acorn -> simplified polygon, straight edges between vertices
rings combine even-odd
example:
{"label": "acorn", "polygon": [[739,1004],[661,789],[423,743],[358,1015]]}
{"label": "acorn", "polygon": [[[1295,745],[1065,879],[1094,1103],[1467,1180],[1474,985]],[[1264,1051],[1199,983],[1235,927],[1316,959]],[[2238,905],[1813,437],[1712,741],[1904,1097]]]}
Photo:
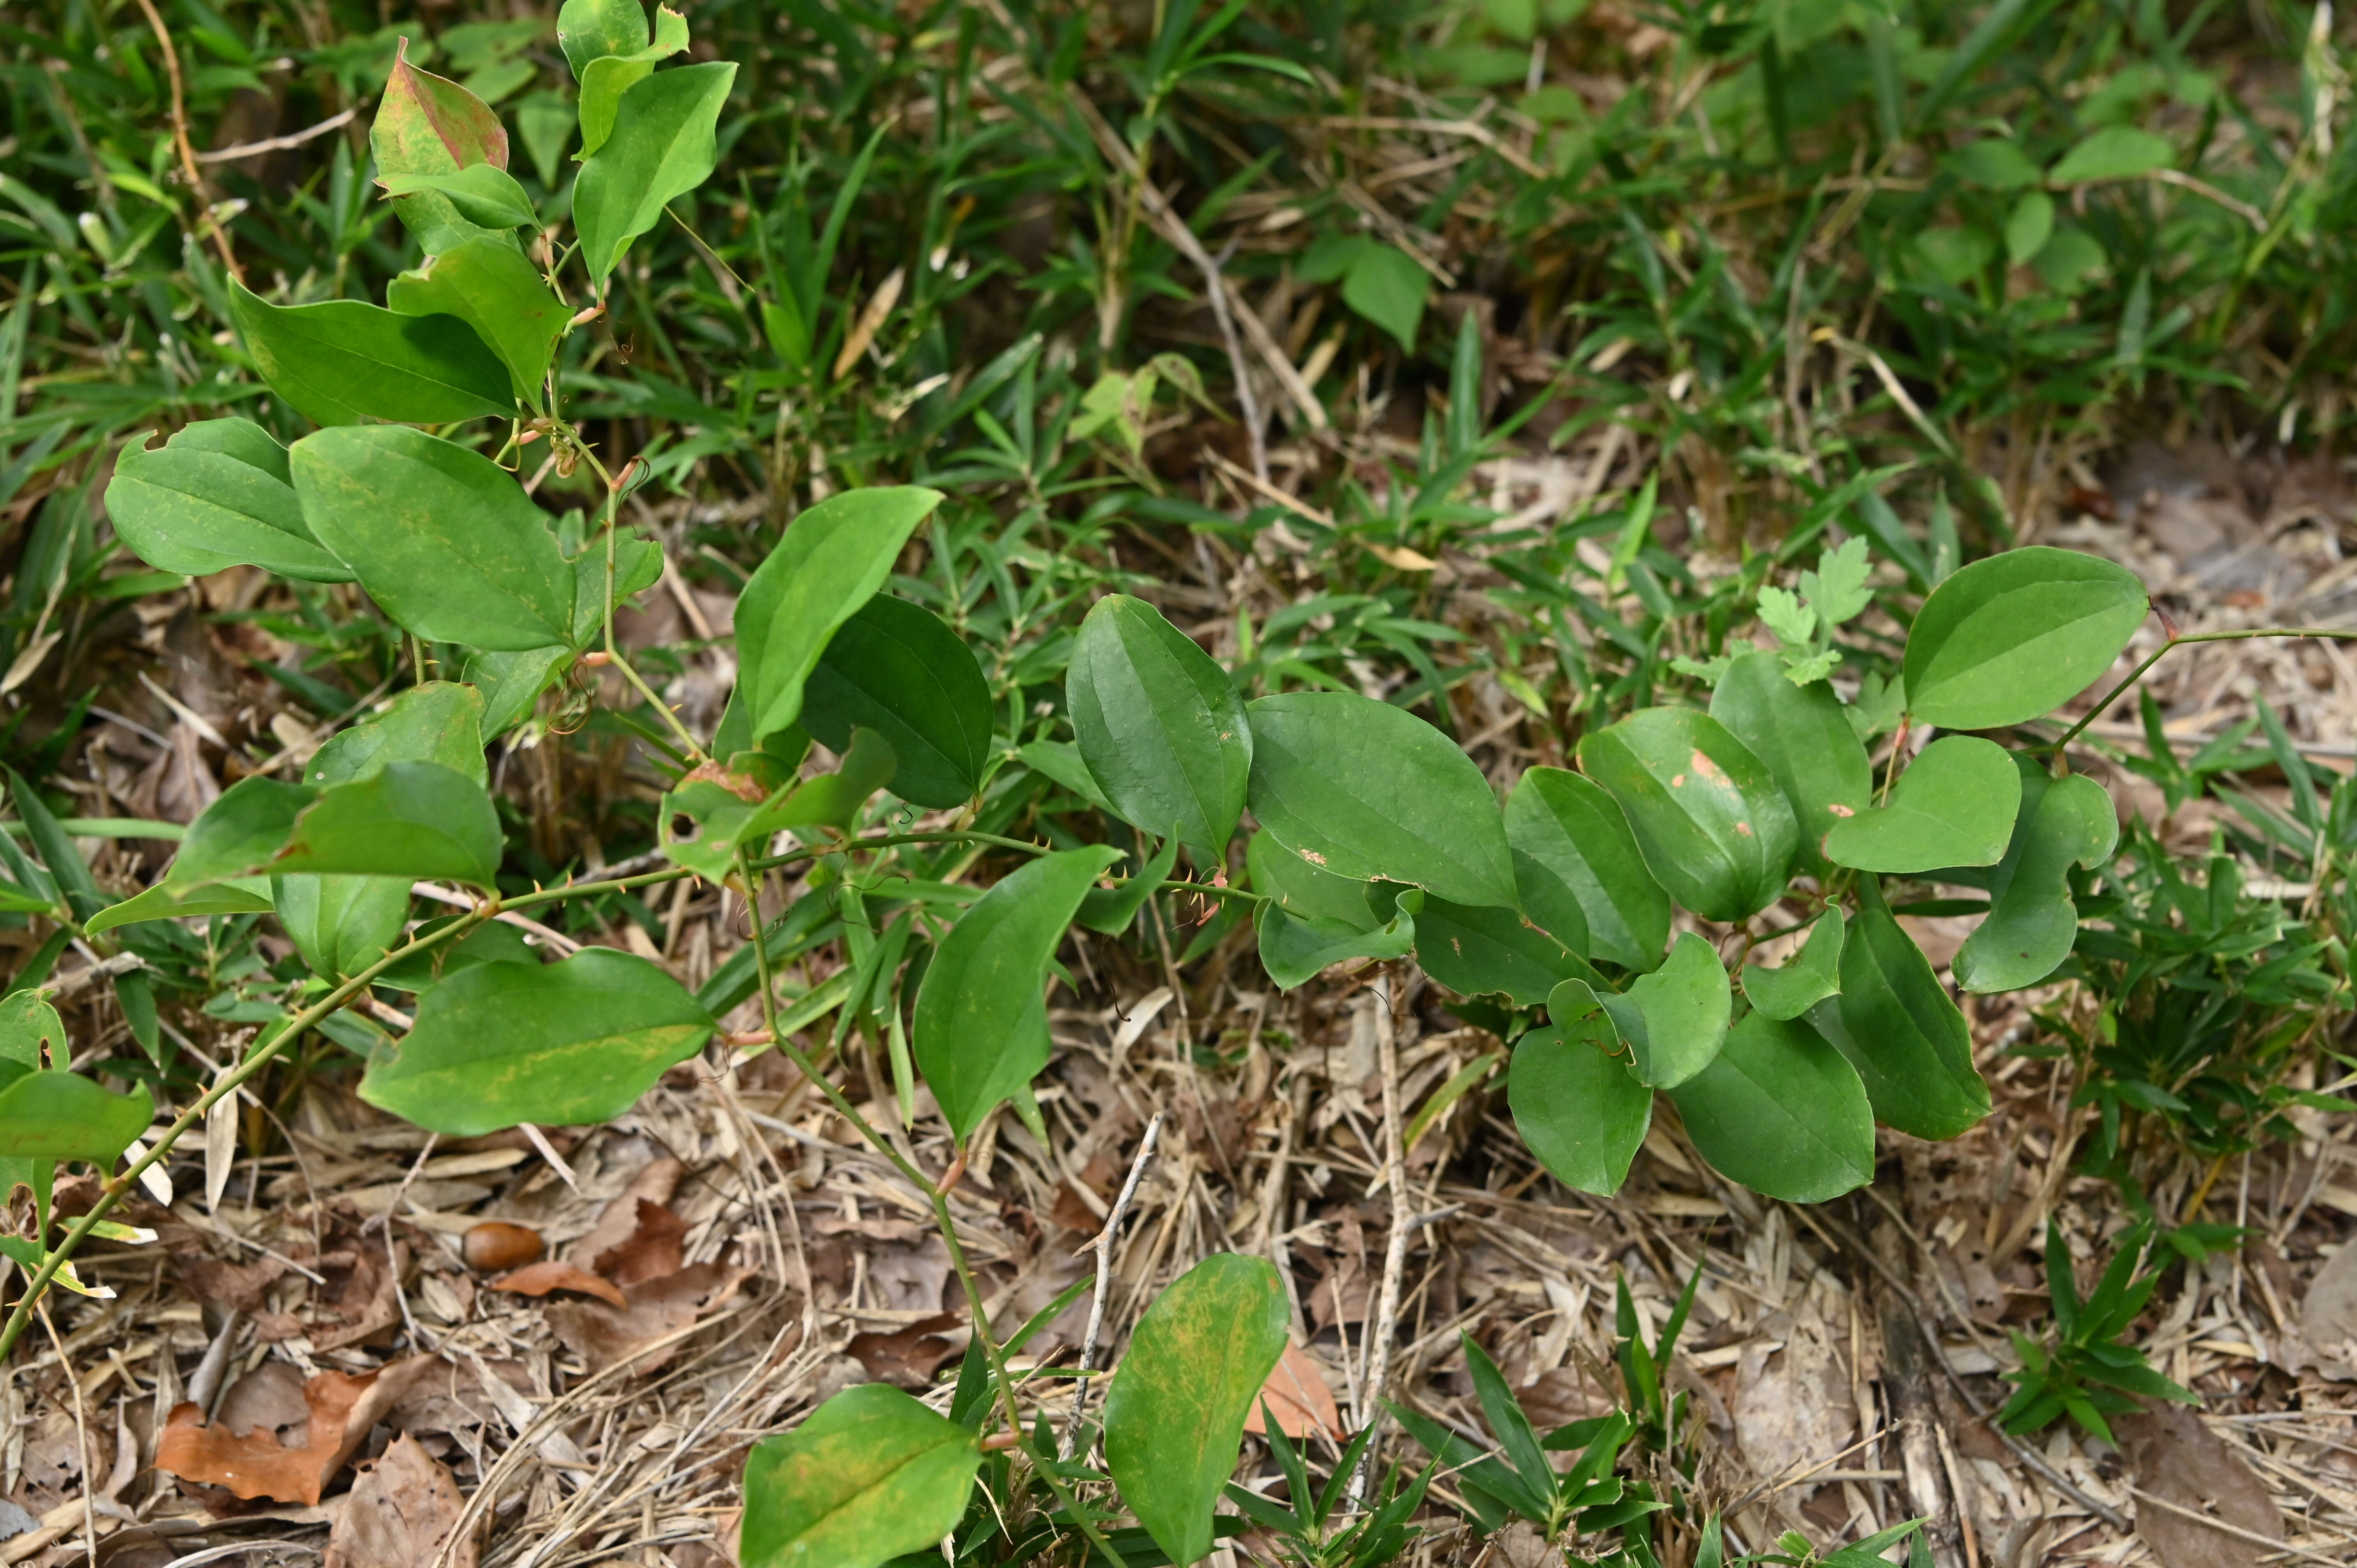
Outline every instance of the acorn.
{"label": "acorn", "polygon": [[540,1234],[532,1229],[501,1221],[484,1221],[472,1226],[463,1235],[460,1251],[465,1263],[472,1269],[490,1272],[513,1270],[541,1258],[545,1246]]}

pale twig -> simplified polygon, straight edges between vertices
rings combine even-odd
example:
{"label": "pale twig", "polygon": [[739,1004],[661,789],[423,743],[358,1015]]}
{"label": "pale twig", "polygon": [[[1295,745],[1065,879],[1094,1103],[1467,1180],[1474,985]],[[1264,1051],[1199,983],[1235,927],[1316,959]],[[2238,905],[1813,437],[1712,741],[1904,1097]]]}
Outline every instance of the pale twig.
{"label": "pale twig", "polygon": [[1155,1150],[1165,1113],[1157,1112],[1149,1122],[1125,1179],[1108,1215],[1105,1225],[1089,1247],[1096,1251],[1096,1279],[1078,1369],[1082,1375],[1078,1382],[1064,1442],[1065,1457],[1070,1457],[1083,1417],[1090,1383],[1086,1375],[1092,1369],[1110,1288],[1114,1240]]}
{"label": "pale twig", "polygon": [[[1361,1431],[1378,1419],[1383,1387],[1389,1377],[1409,1238],[1415,1228],[1407,1190],[1399,1082],[1396,1014],[1400,988],[1395,970],[1387,975],[1377,1025],[1378,1070],[1382,1082],[1383,1124],[1383,1181],[1391,1198],[1391,1215],[1375,1321],[1366,1346],[1366,1370],[1361,1384],[1361,1408],[1354,1412]],[[1350,1485],[1352,1502],[1360,1497],[1372,1455],[1372,1445]]]}
{"label": "pale twig", "polygon": [[537,1125],[528,1122],[519,1122],[518,1127],[544,1160],[576,1196],[583,1195],[577,1175]]}
{"label": "pale twig", "polygon": [[93,1566],[99,1562],[93,1505],[98,1482],[93,1470],[81,1383],[55,1327],[45,1299],[39,1303],[38,1315],[59,1360],[59,1364],[72,1396],[72,1410],[83,1481],[82,1520],[88,1560]]}
{"label": "pale twig", "polygon": [[172,131],[182,169],[204,226],[209,228],[226,268],[241,285],[245,275],[222,227],[207,204],[200,171],[188,136],[183,75],[174,38],[152,0],[136,0],[158,42],[168,79]]}
{"label": "pale twig", "polygon": [[342,111],[301,131],[194,155],[194,161],[200,165],[231,161],[273,151],[288,150],[307,144],[353,121],[360,111],[356,106]]}

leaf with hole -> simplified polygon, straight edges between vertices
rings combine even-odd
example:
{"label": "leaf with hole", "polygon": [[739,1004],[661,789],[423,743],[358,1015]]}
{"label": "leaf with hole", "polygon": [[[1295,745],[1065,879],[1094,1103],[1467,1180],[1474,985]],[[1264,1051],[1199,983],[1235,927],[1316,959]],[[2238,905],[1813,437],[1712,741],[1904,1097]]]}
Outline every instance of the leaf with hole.
{"label": "leaf with hole", "polygon": [[731,875],[740,848],[765,843],[780,831],[821,826],[845,829],[860,806],[894,778],[897,760],[891,746],[874,730],[853,730],[848,747],[837,771],[801,781],[789,775],[772,787],[765,775],[775,771],[765,753],[737,753],[725,763],[702,763],[662,797],[659,818],[661,847],[673,862],[716,884]]}
{"label": "leaf with hole", "polygon": [[414,1026],[393,1051],[371,1062],[358,1091],[368,1103],[446,1137],[480,1136],[524,1122],[560,1126],[606,1122],[628,1111],[664,1070],[695,1055],[717,1026],[679,983],[647,960],[605,948],[587,948],[554,965],[487,962],[449,974],[421,998]]}
{"label": "leaf with hole", "polygon": [[511,475],[484,456],[448,441],[399,425],[325,429],[297,442],[290,453],[293,478],[309,524],[398,625],[420,637],[495,650],[520,651],[567,643],[573,618],[574,578],[543,512]]}
{"label": "leaf with hole", "polygon": [[1509,1072],[1508,1097],[1515,1125],[1531,1152],[1552,1175],[1576,1190],[1607,1196],[1619,1190],[1650,1125],[1652,1091],[1638,1081],[1617,1054],[1622,1047],[1610,1019],[1598,1008],[1579,1016],[1558,1015],[1555,1022],[1524,1034],[1515,1045]]}
{"label": "leaf with hole", "polygon": [[1044,993],[1047,967],[1090,886],[1121,856],[1118,849],[1099,845],[1039,856],[1001,880],[967,908],[937,949],[920,985],[913,1015],[914,1057],[958,1139],[970,1135],[987,1113],[1010,1097],[1024,1092],[1049,1058],[1049,1041]]}
{"label": "leaf with hole", "polygon": [[1819,863],[1826,832],[1869,808],[1873,787],[1872,765],[1840,701],[1824,681],[1797,686],[1786,676],[1781,659],[1771,653],[1757,651],[1736,658],[1714,689],[1709,712],[1767,767],[1792,810],[1800,831],[1801,854],[1808,864]]}
{"label": "leaf with hole", "polygon": [[1995,865],[2004,856],[2020,800],[2021,782],[2011,754],[1989,740],[1970,736],[1949,736],[1930,744],[1899,779],[1887,804],[1835,824],[1824,838],[1825,854],[1835,865],[1880,874],[1916,875],[1948,868]]}
{"label": "leaf with hole", "polygon": [[1275,1270],[1265,1259],[1218,1252],[1200,1262],[1162,1293],[1141,1318],[1105,1394],[1103,1439],[1106,1466],[1125,1502],[1173,1564],[1194,1564],[1212,1550],[1214,1509],[1238,1462],[1244,1420],[1286,1344],[1289,1308]]}
{"label": "leaf with hole", "polygon": [[231,314],[264,381],[293,408],[320,426],[350,426],[368,418],[415,424],[438,424],[512,413],[516,403],[508,368],[468,324],[452,316],[410,316],[352,299],[291,306],[273,306],[231,280]]}
{"label": "leaf with hole", "polygon": [[1781,967],[1770,968],[1747,961],[1740,972],[1742,987],[1753,1008],[1772,1019],[1786,1020],[1799,1017],[1822,1000],[1838,993],[1840,985],[1839,961],[1845,944],[1846,920],[1839,908],[1828,908],[1813,924],[1801,946]]}
{"label": "leaf with hole", "polygon": [[1584,736],[1577,746],[1581,770],[1609,792],[1621,808],[1650,871],[1678,903],[1708,919],[1736,922],[1749,918],[1781,897],[1800,840],[1797,822],[1784,794],[1764,764],[1717,719],[1692,710],[1655,706]]}
{"label": "leaf with hole", "polygon": [[1516,860],[1524,910],[1544,929],[1558,932],[1578,921],[1586,932],[1588,954],[1641,972],[1659,965],[1668,943],[1672,903],[1646,865],[1620,806],[1595,781],[1566,769],[1540,767],[1526,770],[1507,800],[1503,820],[1515,854],[1535,861],[1569,897],[1570,906]]}
{"label": "leaf with hole", "polygon": [[387,303],[394,312],[414,317],[448,316],[466,322],[510,371],[511,393],[537,409],[545,409],[544,380],[570,316],[533,263],[513,247],[490,239],[477,239],[428,257],[423,267],[399,274],[387,287]]}
{"label": "leaf with hole", "polygon": [[659,72],[630,85],[618,99],[611,134],[584,163],[575,183],[573,215],[585,267],[601,297],[610,273],[631,241],[658,224],[668,203],[702,185],[716,165],[716,119],[727,98],[737,68],[733,62],[718,61]]}
{"label": "leaf with hole", "polygon": [[869,1383],[845,1390],[825,1401],[792,1431],[757,1439],[745,1463],[743,1519],[737,1559],[746,1568],[873,1568],[892,1559],[931,1550],[956,1528],[963,1513],[981,1457],[978,1434],[888,1384]]}
{"label": "leaf with hole", "polygon": [[1092,775],[1124,821],[1146,832],[1177,834],[1201,860],[1215,861],[1224,850],[1246,800],[1254,754],[1253,735],[1243,703],[1225,670],[1150,605],[1126,595],[1103,596],[1090,610],[1075,640],[1067,677],[1067,700],[1078,744]]}
{"label": "leaf with hole", "polygon": [[1300,693],[1260,699],[1246,707],[1254,740],[1248,801],[1265,831],[1283,847],[1318,868],[1360,881],[1380,877],[1420,886],[1459,904],[1514,907],[1518,901],[1512,863],[1498,806],[1479,767],[1439,730],[1394,705],[1351,693]]}
{"label": "leaf with hole", "polygon": [[311,535],[291,483],[286,450],[259,426],[240,417],[200,422],[179,430],[161,448],[149,448],[142,436],[121,450],[104,497],[107,511],[119,538],[142,560],[160,570],[203,576],[241,564],[317,583],[349,581],[352,573]]}
{"label": "leaf with hole", "polygon": [[802,707],[806,680],[836,631],[875,596],[914,530],[941,504],[942,492],[915,486],[852,489],[803,510],[745,585],[734,618],[739,661],[739,693],[747,706],[751,746],[794,725]]}
{"label": "leaf with hole", "polygon": [[2094,869],[2109,859],[2117,843],[2118,821],[2111,798],[2102,786],[2082,774],[2051,780],[2040,768],[2023,767],[2021,807],[2012,843],[1990,879],[1990,912],[1956,953],[1953,968],[1958,983],[1967,992],[1988,993],[2018,989],[2044,981],[2070,955],[2080,921],[2068,875],[2072,865]]}
{"label": "leaf with hole", "polygon": [[1700,1074],[1669,1091],[1692,1142],[1714,1169],[1752,1189],[1781,1201],[1818,1203],[1867,1184],[1873,1176],[1875,1150],[1873,1112],[1857,1070],[1803,1019],[1778,1020],[1756,1010],[1733,1027],[1717,1057]]}
{"label": "leaf with hole", "polygon": [[898,763],[889,783],[894,793],[915,805],[938,810],[964,804],[978,791],[993,743],[994,719],[989,686],[966,643],[930,609],[878,593],[837,629],[805,678],[800,723],[817,741],[840,753],[848,746],[854,725],[868,727],[888,742]]}
{"label": "leaf with hole", "polygon": [[1813,1007],[1808,1021],[1857,1069],[1878,1119],[1907,1133],[1933,1140],[1953,1137],[1988,1115],[1989,1091],[1973,1064],[1970,1028],[1921,950],[1897,923],[1871,875],[1860,878],[1858,909],[1850,923],[1840,961],[1841,993]]}
{"label": "leaf with hole", "polygon": [[2050,547],[2034,546],[2013,549],[1966,565],[1945,579],[1929,596],[1910,628],[1902,672],[1910,710],[1918,721],[1953,730],[1992,729],[2043,716],[2103,677],[2145,619],[2148,606],[2143,583],[2125,568],[2093,555]]}

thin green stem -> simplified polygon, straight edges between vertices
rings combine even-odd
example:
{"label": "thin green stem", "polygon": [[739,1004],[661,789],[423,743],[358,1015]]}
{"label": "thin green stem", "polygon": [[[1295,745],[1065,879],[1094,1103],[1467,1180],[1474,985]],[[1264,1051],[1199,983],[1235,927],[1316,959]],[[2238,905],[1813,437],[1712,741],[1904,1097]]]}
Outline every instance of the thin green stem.
{"label": "thin green stem", "polygon": [[2272,628],[2190,633],[2174,635],[2144,660],[2056,741],[2032,749],[2060,757],[2063,750],[2117,699],[2135,685],[2165,655],[2179,645],[2275,638],[2316,638],[2336,640],[2357,640],[2357,630],[2317,628]]}

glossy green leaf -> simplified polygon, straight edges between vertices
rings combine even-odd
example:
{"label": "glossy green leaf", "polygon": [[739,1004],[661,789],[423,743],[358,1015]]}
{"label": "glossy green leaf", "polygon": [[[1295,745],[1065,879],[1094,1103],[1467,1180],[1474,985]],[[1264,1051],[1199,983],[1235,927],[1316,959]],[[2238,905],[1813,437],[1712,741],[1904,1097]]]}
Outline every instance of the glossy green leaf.
{"label": "glossy green leaf", "polygon": [[531,199],[520,183],[502,167],[481,162],[446,173],[417,172],[383,174],[378,183],[394,199],[429,190],[446,197],[461,218],[479,226],[492,229],[538,226],[539,220]]}
{"label": "glossy green leaf", "polygon": [[846,748],[854,725],[873,729],[888,743],[899,763],[890,781],[893,792],[915,805],[939,810],[963,804],[978,791],[990,753],[994,726],[991,693],[979,666],[963,640],[929,609],[878,593],[837,629],[806,676],[800,723],[817,741],[838,752]]}
{"label": "glossy green leaf", "polygon": [[284,848],[268,861],[267,868],[277,873],[449,879],[488,888],[493,886],[503,854],[503,838],[496,811],[482,784],[437,762],[395,762],[354,781],[323,789],[296,819]]}
{"label": "glossy green leaf", "polygon": [[1141,1318],[1104,1398],[1105,1466],[1131,1512],[1174,1564],[1192,1564],[1211,1553],[1214,1508],[1237,1465],[1245,1421],[1286,1346],[1289,1316],[1286,1295],[1273,1264],[1262,1258],[1219,1252],[1205,1259],[1163,1292]]}
{"label": "glossy green leaf", "polygon": [[353,569],[361,582],[396,623],[421,637],[495,650],[517,651],[566,643],[572,621],[574,579],[543,513],[509,473],[478,452],[404,426],[324,429],[296,443],[291,453],[294,484],[314,533]]}
{"label": "glossy green leaf", "polygon": [[1580,768],[1620,804],[1650,872],[1678,903],[1708,919],[1738,922],[1781,897],[1800,838],[1791,806],[1765,765],[1714,717],[1691,710],[1656,706],[1584,736],[1578,746]]}
{"label": "glossy green leaf", "polygon": [[576,77],[579,78],[590,63],[602,57],[632,55],[648,47],[650,36],[646,12],[640,0],[564,0],[557,16],[557,39]]}
{"label": "glossy green leaf", "polygon": [[285,450],[256,424],[235,418],[200,422],[178,432],[160,449],[137,439],[122,450],[105,494],[106,510],[119,537],[140,559],[160,570],[201,576],[242,564],[312,582],[349,581],[351,572],[310,534],[290,480]]}
{"label": "glossy green leaf", "polygon": [[148,920],[210,915],[267,912],[274,908],[272,883],[266,875],[199,882],[160,882],[133,897],[97,911],[84,925],[85,935],[94,936],[119,926]]}
{"label": "glossy green leaf", "polygon": [[127,1094],[117,1094],[70,1071],[38,1069],[11,1059],[0,1058],[0,1160],[81,1160],[109,1167],[129,1144],[145,1132],[155,1116],[152,1097],[144,1086]]}
{"label": "glossy green leaf", "polygon": [[739,692],[746,697],[752,746],[796,723],[802,709],[806,679],[834,633],[875,596],[913,531],[943,499],[941,492],[915,486],[848,490],[802,511],[748,582],[739,597],[735,622],[739,661]]}
{"label": "glossy green leaf", "polygon": [[1371,241],[1359,249],[1342,281],[1342,297],[1353,311],[1391,335],[1405,352],[1414,352],[1419,326],[1432,286],[1432,277],[1414,258],[1393,245]]}
{"label": "glossy green leaf", "polygon": [[[1647,867],[1620,805],[1596,782],[1566,769],[1542,767],[1527,769],[1507,800],[1503,819],[1514,852],[1537,863],[1570,895],[1585,929],[1588,954],[1631,969],[1650,970],[1661,962],[1669,939],[1671,900]],[[1526,912],[1544,929],[1557,932],[1572,924],[1571,912],[1517,861],[1517,877]]]}
{"label": "glossy green leaf", "polygon": [[695,1055],[717,1026],[689,993],[654,963],[608,948],[587,948],[555,965],[487,962],[449,975],[423,996],[413,1026],[393,1052],[372,1062],[359,1087],[363,1101],[424,1128],[449,1136],[474,1137],[518,1124],[581,1125],[608,1122],[629,1109],[665,1069]]}
{"label": "glossy green leaf", "polygon": [[1168,837],[1141,865],[1133,855],[1128,882],[1113,888],[1092,888],[1084,897],[1075,917],[1075,923],[1103,934],[1118,936],[1129,929],[1139,912],[1175,869],[1178,841]]}
{"label": "glossy green leaf", "polygon": [[1329,916],[1298,916],[1273,902],[1260,905],[1254,914],[1258,956],[1268,977],[1282,991],[1293,990],[1333,964],[1355,959],[1387,961],[1405,957],[1414,950],[1417,935],[1413,915],[1401,908],[1387,923],[1368,927]]}
{"label": "glossy green leaf", "polygon": [[1875,1141],[1872,1109],[1857,1070],[1804,1020],[1779,1021],[1755,1010],[1731,1029],[1722,1051],[1704,1071],[1670,1092],[1695,1147],[1721,1174],[1770,1197],[1792,1202],[1818,1203],[1867,1184],[1874,1176]]}
{"label": "glossy green leaf", "polygon": [[571,315],[548,286],[536,266],[513,247],[490,239],[477,239],[429,257],[422,268],[402,274],[388,285],[387,303],[393,311],[411,317],[449,316],[466,322],[510,371],[511,393],[537,409],[545,408],[545,379],[558,342]]}
{"label": "glossy green leaf", "polygon": [[1928,597],[1910,628],[1902,671],[1910,709],[1919,721],[1953,730],[1981,730],[2026,722],[2050,712],[2103,676],[2142,623],[2149,607],[2142,582],[2126,568],[2091,554],[2035,545],[2015,549],[1965,565],[1944,580]]}
{"label": "glossy green leaf", "polygon": [[1857,1069],[1878,1119],[1914,1136],[1935,1140],[1955,1136],[1986,1116],[1990,1108],[1989,1091],[1973,1064],[1970,1028],[1922,952],[1891,916],[1873,876],[1860,878],[1858,910],[1851,921],[1841,959],[1842,993],[1813,1007],[1808,1020]]}
{"label": "glossy green leaf", "polygon": [[1225,849],[1245,802],[1254,748],[1243,701],[1224,670],[1151,605],[1127,595],[1106,595],[1091,608],[1075,640],[1067,677],[1067,701],[1081,753],[1099,785],[1124,820],[1146,832],[1177,834],[1201,860],[1216,860]]}
{"label": "glossy green leaf", "polygon": [[1044,994],[1047,967],[1091,884],[1121,856],[1118,849],[1099,845],[1038,857],[1000,881],[966,910],[939,946],[924,977],[914,1009],[912,1043],[917,1061],[958,1139],[969,1135],[990,1111],[1027,1087],[1049,1058],[1049,1042]]}
{"label": "glossy green leaf", "polygon": [[1782,1021],[1796,1018],[1824,999],[1838,993],[1840,986],[1839,962],[1845,941],[1846,922],[1840,909],[1832,907],[1817,918],[1799,949],[1781,967],[1770,968],[1747,961],[1740,972],[1743,989],[1753,1008],[1770,1018]]}
{"label": "glossy green leaf", "polygon": [[256,875],[283,848],[300,813],[317,797],[317,789],[258,776],[242,779],[224,792],[190,824],[166,875],[165,885],[184,888]]}
{"label": "glossy green leaf", "polygon": [[622,94],[652,71],[657,62],[686,48],[690,38],[684,17],[664,5],[658,8],[655,38],[645,48],[593,59],[579,70],[580,89],[578,113],[583,140],[581,156],[585,158],[597,152],[610,136]]}
{"label": "glossy green leaf", "polygon": [[1416,886],[1458,903],[1514,907],[1518,900],[1512,859],[1498,806],[1479,767],[1436,728],[1394,705],[1349,693],[1301,693],[1260,699],[1246,708],[1254,742],[1248,800],[1263,829],[1282,846],[1317,867],[1360,881],[1379,877]]}
{"label": "glossy green leaf", "polygon": [[[503,170],[509,166],[508,136],[496,113],[466,88],[407,64],[404,44],[381,97],[369,136],[379,177],[415,174],[451,174],[465,166],[486,164]],[[463,217],[447,197],[436,191],[422,190],[393,199],[395,212],[429,255],[490,232]]]}
{"label": "glossy green leaf", "polygon": [[2062,187],[2138,177],[2172,165],[2175,149],[2166,137],[2134,125],[2115,124],[2097,129],[2069,150],[2052,167],[2048,177],[2052,186]]}
{"label": "glossy green leaf", "polygon": [[963,1513],[981,1456],[977,1433],[936,1412],[888,1383],[868,1383],[846,1389],[825,1401],[792,1431],[757,1439],[747,1459],[744,1476],[745,1504],[737,1560],[745,1568],[873,1568],[892,1559],[933,1549],[956,1528]]}
{"label": "glossy green leaf", "polygon": [[656,226],[667,203],[704,184],[716,162],[716,125],[737,72],[735,63],[721,61],[660,71],[630,86],[618,100],[611,135],[584,163],[576,181],[573,211],[584,264],[601,296],[607,279],[630,241]]}
{"label": "glossy green leaf", "polygon": [[1266,832],[1257,832],[1247,841],[1245,862],[1249,886],[1297,918],[1334,919],[1363,929],[1381,923],[1369,899],[1369,884],[1327,871],[1300,857]]}
{"label": "glossy green leaf", "polygon": [[2067,875],[2072,864],[2093,870],[2110,858],[2117,843],[2118,822],[2111,798],[2102,787],[2082,774],[2051,780],[2041,770],[2025,765],[2020,814],[2007,853],[1991,877],[1991,910],[1957,952],[1953,971],[1966,992],[1988,993],[2017,989],[2046,980],[2070,953],[2078,934],[2079,917]]}
{"label": "glossy green leaf", "polygon": [[1949,735],[1928,745],[1900,778],[1886,804],[1838,823],[1824,836],[1825,854],[1835,865],[1883,874],[1913,875],[1947,868],[1994,865],[2004,856],[2020,800],[2021,784],[2011,755],[1993,742],[1975,736]]}
{"label": "glossy green leaf", "polygon": [[1820,860],[1826,832],[1869,808],[1874,785],[1871,763],[1832,687],[1821,681],[1797,686],[1786,676],[1782,660],[1770,652],[1756,651],[1736,658],[1714,689],[1709,712],[1766,766],[1793,811],[1799,829],[1802,854],[1811,864]]}
{"label": "glossy green leaf", "polygon": [[294,875],[274,878],[270,902],[299,955],[315,974],[332,981],[351,977],[383,958],[403,931],[410,908],[410,884],[400,876]]}
{"label": "glossy green leaf", "polygon": [[1567,980],[1549,1000],[1550,1016],[1587,1016],[1588,997],[1600,1005],[1630,1048],[1631,1072],[1649,1087],[1667,1089],[1686,1080],[1705,1068],[1719,1050],[1727,1032],[1733,1002],[1728,979],[1712,945],[1695,933],[1682,933],[1660,969],[1637,978],[1624,993],[1592,990],[1581,980]]}
{"label": "glossy green leaf", "polygon": [[1503,993],[1518,1006],[1542,1004],[1555,985],[1569,978],[1595,979],[1595,972],[1573,949],[1536,925],[1515,908],[1458,905],[1426,895],[1414,913],[1417,961],[1435,981],[1464,996]]}
{"label": "glossy green leaf", "polygon": [[418,424],[437,424],[512,413],[515,403],[509,370],[470,325],[451,316],[410,316],[351,299],[294,306],[272,306],[232,280],[230,284],[231,315],[264,381],[295,410],[322,427],[353,425],[367,418]]}
{"label": "glossy green leaf", "polygon": [[[61,1019],[40,989],[21,989],[0,998],[0,1062],[31,1070],[64,1070],[71,1059],[70,1045]],[[38,1156],[0,1156],[0,1201],[11,1200],[16,1187],[23,1185],[32,1192],[40,1235],[46,1233],[56,1174],[56,1160]]]}
{"label": "glossy green leaf", "polygon": [[1652,1094],[1614,1053],[1622,1047],[1610,1020],[1598,1009],[1578,1017],[1563,1017],[1523,1035],[1515,1044],[1509,1072],[1508,1097],[1516,1127],[1534,1155],[1557,1179],[1576,1190],[1609,1197],[1620,1188],[1650,1125]]}

